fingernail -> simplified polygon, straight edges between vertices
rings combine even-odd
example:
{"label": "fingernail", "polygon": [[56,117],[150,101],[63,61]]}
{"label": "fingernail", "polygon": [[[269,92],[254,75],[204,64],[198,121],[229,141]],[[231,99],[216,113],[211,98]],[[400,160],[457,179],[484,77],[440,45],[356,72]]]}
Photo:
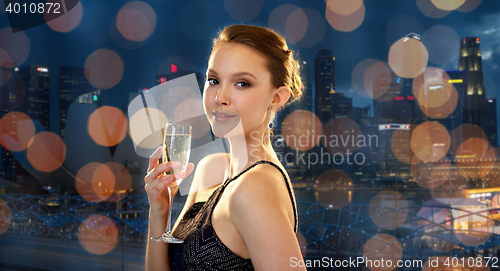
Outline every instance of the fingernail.
{"label": "fingernail", "polygon": [[173,164],[175,166],[180,166],[181,165],[180,161],[174,161]]}

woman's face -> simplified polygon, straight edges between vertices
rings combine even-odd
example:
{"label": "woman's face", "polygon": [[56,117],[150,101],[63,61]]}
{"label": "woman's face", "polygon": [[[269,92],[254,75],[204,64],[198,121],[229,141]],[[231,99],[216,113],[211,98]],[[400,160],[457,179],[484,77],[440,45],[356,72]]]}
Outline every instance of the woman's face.
{"label": "woman's face", "polygon": [[[274,88],[271,83],[271,75],[266,66],[266,59],[261,53],[248,46],[235,43],[229,43],[221,46],[214,52],[209,60],[203,98],[205,113],[210,122],[215,135],[221,137],[227,137],[244,132],[246,136],[253,131],[262,131],[267,122]],[[244,129],[244,131],[233,131],[233,128]],[[242,125],[238,125],[240,121]]]}

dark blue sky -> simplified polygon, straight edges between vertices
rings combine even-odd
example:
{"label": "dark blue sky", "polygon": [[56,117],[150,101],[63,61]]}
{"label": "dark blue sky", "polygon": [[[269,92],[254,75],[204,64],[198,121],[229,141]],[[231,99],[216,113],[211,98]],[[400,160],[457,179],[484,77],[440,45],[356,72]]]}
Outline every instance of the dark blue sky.
{"label": "dark blue sky", "polygon": [[[444,25],[452,28],[459,37],[477,36],[481,38],[481,46],[487,98],[497,97],[496,92],[500,90],[500,70],[498,66],[500,58],[500,0],[483,0],[479,7],[468,13],[453,11],[443,18],[437,19],[428,18],[418,8],[415,0],[395,0],[365,1],[366,12],[364,20],[360,27],[351,32],[340,32],[332,28],[324,16],[326,5],[324,1],[264,1],[262,10],[258,16],[249,21],[235,21],[224,8],[224,1],[163,1],[157,0],[145,1],[156,11],[157,21],[155,32],[141,45],[134,49],[120,47],[110,34],[114,18],[120,9],[127,2],[117,1],[109,1],[83,0],[83,15],[80,25],[68,34],[54,31],[47,25],[41,25],[24,31],[31,43],[30,53],[27,59],[21,66],[28,64],[45,64],[51,66],[51,131],[57,131],[58,81],[58,69],[60,65],[83,67],[88,56],[97,49],[110,49],[118,53],[124,63],[124,73],[121,81],[112,88],[103,91],[103,105],[113,105],[125,111],[128,100],[128,93],[137,91],[138,87],[154,87],[155,77],[164,61],[173,57],[187,60],[180,64],[204,73],[211,48],[211,41],[220,29],[232,24],[243,23],[268,27],[269,14],[282,4],[291,4],[303,8],[315,9],[322,17],[316,21],[323,21],[325,28],[324,37],[318,44],[310,48],[304,48],[289,44],[294,51],[298,50],[311,65],[311,79],[313,79],[314,57],[319,49],[331,49],[336,59],[336,72],[337,92],[343,92],[353,98],[354,106],[364,106],[372,102],[360,96],[352,89],[351,78],[353,69],[358,63],[367,58],[372,58],[387,62],[390,45],[387,41],[393,39],[394,33],[385,33],[390,20],[401,14],[411,15],[412,20],[421,22],[417,29],[424,32],[436,25]],[[458,54],[455,59],[445,66],[428,64],[448,70],[458,70]],[[0,28],[10,27],[6,13],[0,13]],[[404,30],[405,26],[398,26],[392,29]]]}

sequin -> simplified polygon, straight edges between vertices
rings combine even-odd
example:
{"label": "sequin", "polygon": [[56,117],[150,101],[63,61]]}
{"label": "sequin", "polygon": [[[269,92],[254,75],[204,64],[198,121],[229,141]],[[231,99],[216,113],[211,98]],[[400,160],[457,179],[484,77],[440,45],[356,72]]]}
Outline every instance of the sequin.
{"label": "sequin", "polygon": [[196,270],[255,270],[250,259],[244,259],[233,252],[218,238],[212,226],[211,219],[213,211],[224,190],[228,184],[255,166],[262,163],[270,164],[280,170],[285,180],[292,203],[295,220],[294,231],[297,232],[298,222],[296,206],[293,200],[292,191],[285,174],[281,168],[272,162],[264,160],[255,163],[231,179],[227,180],[213,192],[206,202],[197,202],[188,209],[181,220],[173,234],[176,237],[184,240],[184,243],[178,244],[169,244],[169,257],[173,271]]}

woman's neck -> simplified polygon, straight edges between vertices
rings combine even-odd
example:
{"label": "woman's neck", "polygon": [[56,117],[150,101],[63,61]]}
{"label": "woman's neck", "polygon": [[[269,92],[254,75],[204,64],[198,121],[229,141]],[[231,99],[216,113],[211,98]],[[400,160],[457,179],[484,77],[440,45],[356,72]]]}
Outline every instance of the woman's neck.
{"label": "woman's neck", "polygon": [[276,155],[271,145],[268,131],[262,132],[253,131],[253,133],[246,135],[243,133],[228,138],[230,149],[230,158],[228,172],[226,173],[226,177],[232,178],[249,166],[260,160],[275,160]]}

